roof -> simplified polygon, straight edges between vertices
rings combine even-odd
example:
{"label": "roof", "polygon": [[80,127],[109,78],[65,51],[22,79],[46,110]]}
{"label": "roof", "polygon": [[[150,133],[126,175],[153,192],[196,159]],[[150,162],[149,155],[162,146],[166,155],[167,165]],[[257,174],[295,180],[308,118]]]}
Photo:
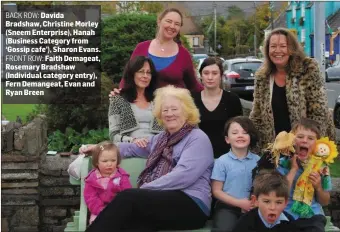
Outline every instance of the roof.
{"label": "roof", "polygon": [[[340,9],[338,9],[335,13],[329,16],[328,15],[327,21],[329,25],[333,32],[338,30],[339,27],[340,29]],[[326,24],[326,33],[328,30],[328,28]]]}
{"label": "roof", "polygon": [[232,63],[245,62],[263,62],[263,61],[259,59],[249,58],[236,58],[232,59],[229,59],[224,62]]}
{"label": "roof", "polygon": [[193,18],[190,16],[188,16],[183,18],[183,25],[181,29],[181,33],[185,35],[203,35],[203,33],[200,27],[195,23]]}

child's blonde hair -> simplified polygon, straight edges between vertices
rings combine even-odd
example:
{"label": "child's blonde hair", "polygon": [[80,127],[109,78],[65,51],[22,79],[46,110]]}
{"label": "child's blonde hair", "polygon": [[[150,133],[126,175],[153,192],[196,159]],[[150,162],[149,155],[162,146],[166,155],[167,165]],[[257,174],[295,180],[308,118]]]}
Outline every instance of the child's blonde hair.
{"label": "child's blonde hair", "polygon": [[109,151],[116,152],[117,156],[117,164],[118,166],[121,162],[121,158],[120,153],[118,148],[113,142],[109,141],[103,141],[95,146],[91,153],[92,159],[92,165],[97,168],[98,168],[98,161],[101,154],[103,150]]}

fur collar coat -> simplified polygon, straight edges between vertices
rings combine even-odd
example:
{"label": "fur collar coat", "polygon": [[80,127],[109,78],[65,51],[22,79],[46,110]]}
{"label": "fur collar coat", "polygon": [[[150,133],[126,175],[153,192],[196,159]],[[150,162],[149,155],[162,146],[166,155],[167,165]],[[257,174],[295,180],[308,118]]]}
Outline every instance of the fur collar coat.
{"label": "fur collar coat", "polygon": [[[320,125],[321,136],[327,136],[334,141],[335,137],[335,127],[332,119],[332,115],[328,108],[326,92],[324,79],[321,76],[317,62],[310,58],[305,58],[301,65],[287,75],[286,80],[286,95],[290,120],[292,126],[302,118],[309,118],[317,121]],[[260,148],[264,148],[268,143],[272,143],[275,138],[274,120],[271,103],[274,79],[259,72],[258,72],[255,78],[254,98],[252,110],[250,114],[250,118],[254,123],[260,134]]]}

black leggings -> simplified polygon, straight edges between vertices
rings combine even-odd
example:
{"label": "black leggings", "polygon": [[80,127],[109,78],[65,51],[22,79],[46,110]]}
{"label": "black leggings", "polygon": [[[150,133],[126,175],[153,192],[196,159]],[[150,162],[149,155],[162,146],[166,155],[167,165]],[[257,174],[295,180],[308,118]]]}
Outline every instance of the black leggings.
{"label": "black leggings", "polygon": [[117,195],[97,217],[87,229],[86,232],[118,232],[122,231],[127,232],[152,232],[160,230],[187,230],[198,229],[204,226],[208,218],[196,203],[191,198],[181,191],[177,190],[171,191],[167,191],[140,189],[128,189],[117,194]]}
{"label": "black leggings", "polygon": [[301,232],[325,232],[326,218],[325,216],[321,215],[315,215],[310,218],[300,218],[294,221],[294,222]]}

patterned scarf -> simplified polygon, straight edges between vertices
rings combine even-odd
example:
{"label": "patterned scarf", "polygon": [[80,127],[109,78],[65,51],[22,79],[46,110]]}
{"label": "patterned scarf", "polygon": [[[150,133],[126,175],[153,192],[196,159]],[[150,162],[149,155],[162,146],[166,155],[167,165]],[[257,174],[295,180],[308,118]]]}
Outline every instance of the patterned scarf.
{"label": "patterned scarf", "polygon": [[159,178],[160,177],[168,173],[172,170],[175,165],[173,162],[172,153],[173,155],[173,146],[179,142],[195,128],[193,125],[185,124],[179,131],[172,134],[166,132],[161,135],[160,136],[153,152],[149,156],[147,160],[145,169],[142,171],[137,180],[138,187],[142,186],[144,183],[148,183]]}

